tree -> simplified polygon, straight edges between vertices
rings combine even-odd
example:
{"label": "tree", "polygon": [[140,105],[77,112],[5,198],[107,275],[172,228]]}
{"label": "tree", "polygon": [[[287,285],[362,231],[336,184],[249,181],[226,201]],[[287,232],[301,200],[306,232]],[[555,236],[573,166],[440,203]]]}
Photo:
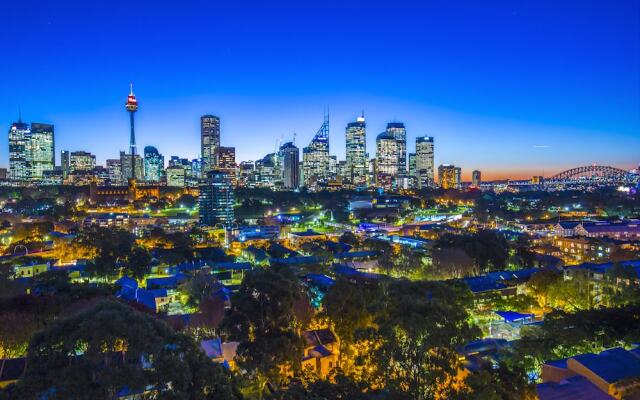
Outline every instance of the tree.
{"label": "tree", "polygon": [[30,338],[37,330],[37,324],[29,315],[19,312],[10,311],[0,314],[0,360],[5,359],[21,357],[26,353],[28,343]]}
{"label": "tree", "polygon": [[105,279],[109,279],[117,276],[122,265],[126,263],[126,258],[131,252],[136,238],[130,233],[123,230],[102,228],[92,228],[81,233],[78,238],[78,243],[82,246],[95,249],[96,255],[93,261],[89,264],[88,271],[95,276]]}
{"label": "tree", "polygon": [[288,268],[254,270],[246,275],[239,289],[231,298],[231,307],[222,323],[222,328],[232,340],[240,341],[236,359],[239,366],[248,372],[250,379],[255,385],[255,390],[261,398],[268,382],[279,386],[289,371],[299,371],[303,348],[301,340],[295,328],[297,324],[294,309],[295,302],[301,297],[302,289],[297,279]]}
{"label": "tree", "polygon": [[521,365],[514,367],[509,366],[504,362],[500,362],[496,368],[484,367],[468,375],[465,380],[463,389],[451,399],[454,400],[473,400],[477,399],[490,400],[522,400],[526,399],[530,400],[537,399],[533,386],[529,381],[528,377],[524,369]]}
{"label": "tree", "polygon": [[353,361],[354,351],[353,346],[358,338],[358,334],[373,325],[373,314],[369,307],[380,294],[377,286],[368,286],[355,284],[344,279],[339,279],[328,291],[323,300],[324,314],[328,317],[332,329],[340,339],[339,366],[347,373],[351,372]]}
{"label": "tree", "polygon": [[621,306],[640,303],[640,290],[635,282],[639,278],[636,271],[632,266],[615,263],[605,274],[605,280],[603,290],[603,297],[602,302],[609,306]]}
{"label": "tree", "polygon": [[176,200],[175,205],[181,208],[186,208],[190,209],[195,207],[198,203],[197,198],[189,194],[183,194]]}
{"label": "tree", "polygon": [[542,269],[534,273],[526,284],[526,288],[529,293],[536,298],[541,308],[546,308],[549,304],[549,299],[554,296],[552,292],[563,281],[563,277],[560,272],[550,269]]}
{"label": "tree", "polygon": [[352,248],[359,248],[362,244],[361,240],[354,233],[350,231],[345,231],[340,237],[339,241],[350,246],[352,246]]}
{"label": "tree", "polygon": [[195,306],[199,304],[212,296],[214,291],[220,289],[220,286],[214,277],[209,273],[211,272],[207,270],[195,272],[192,277],[184,282],[181,286],[181,291],[189,296],[188,303]]}
{"label": "tree", "polygon": [[389,282],[387,292],[375,321],[379,328],[377,334],[381,345],[374,351],[377,378],[390,390],[418,400],[432,399],[449,395],[455,388],[455,379],[459,365],[456,347],[480,335],[480,331],[469,322],[468,310],[472,304],[472,297],[470,291],[436,282],[415,282],[399,280]]}
{"label": "tree", "polygon": [[128,255],[125,264],[125,270],[126,274],[132,277],[137,279],[141,279],[150,272],[151,260],[151,256],[149,252],[145,248],[136,246],[131,251]]}
{"label": "tree", "polygon": [[[233,399],[240,398],[235,389],[232,378],[219,366],[211,363],[188,337],[173,332],[163,323],[116,302],[105,301],[72,317],[60,320],[45,330],[35,335],[29,345],[25,375],[11,393],[18,398],[37,398],[46,392],[49,399],[85,398],[114,398],[125,389],[133,393],[146,392],[150,398]],[[145,363],[151,363],[154,368],[146,368]]]}

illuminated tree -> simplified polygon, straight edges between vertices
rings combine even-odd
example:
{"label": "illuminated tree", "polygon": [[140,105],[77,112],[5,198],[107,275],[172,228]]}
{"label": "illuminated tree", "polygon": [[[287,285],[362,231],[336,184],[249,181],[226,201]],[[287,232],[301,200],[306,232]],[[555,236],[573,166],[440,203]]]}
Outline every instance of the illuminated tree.
{"label": "illuminated tree", "polygon": [[422,400],[446,397],[456,390],[456,376],[459,368],[458,355],[455,348],[477,337],[480,333],[476,327],[470,324],[468,310],[472,304],[470,291],[436,282],[393,281],[388,284],[387,293],[375,322],[379,327],[377,334],[381,341],[381,346],[375,350],[376,374],[388,390],[406,395],[413,399]]}
{"label": "illuminated tree", "polygon": [[302,342],[296,329],[297,323],[294,310],[296,301],[301,297],[302,289],[296,277],[287,268],[275,269],[271,268],[264,270],[254,270],[246,275],[239,290],[232,296],[231,307],[222,323],[222,329],[228,334],[230,339],[239,341],[236,360],[239,366],[246,371],[258,397],[262,397],[268,381],[277,386],[285,379],[287,372],[299,370],[303,351]]}
{"label": "illuminated tree", "polygon": [[47,329],[35,335],[29,345],[26,374],[19,382],[13,393],[16,398],[36,398],[45,393],[48,399],[88,398],[114,398],[124,390],[139,393],[145,392],[151,398],[230,399],[240,398],[235,391],[232,379],[221,367],[211,362],[188,337],[174,333],[163,323],[121,304],[107,301],[103,302],[72,317],[58,321]]}

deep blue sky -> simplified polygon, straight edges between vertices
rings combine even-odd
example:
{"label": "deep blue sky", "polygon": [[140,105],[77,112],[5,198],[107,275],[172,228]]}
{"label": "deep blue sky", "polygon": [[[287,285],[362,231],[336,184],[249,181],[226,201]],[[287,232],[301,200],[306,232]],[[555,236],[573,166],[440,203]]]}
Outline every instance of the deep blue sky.
{"label": "deep blue sky", "polygon": [[[344,159],[344,126],[364,109],[368,125],[368,148],[372,157],[375,152],[374,138],[390,120],[405,121],[412,151],[415,136],[431,135],[436,137],[436,163],[456,163],[467,174],[476,167],[492,177],[527,176],[590,163],[607,164],[630,168],[640,163],[640,1],[628,0],[361,1],[251,2],[245,1],[5,1],[0,8],[3,23],[0,32],[0,123],[6,130],[22,108],[23,120],[56,124],[56,151],[83,149],[97,154],[100,163],[128,147],[128,119],[123,106],[132,80],[140,105],[136,124],[139,149],[154,144],[165,156],[178,155],[193,158],[199,154],[199,115],[212,112],[222,118],[222,144],[236,147],[238,160],[256,159],[273,150],[279,138],[290,139],[295,130],[299,147],[306,145],[322,121],[323,108],[331,106],[331,152]],[[0,165],[8,165],[6,137],[0,151]]]}

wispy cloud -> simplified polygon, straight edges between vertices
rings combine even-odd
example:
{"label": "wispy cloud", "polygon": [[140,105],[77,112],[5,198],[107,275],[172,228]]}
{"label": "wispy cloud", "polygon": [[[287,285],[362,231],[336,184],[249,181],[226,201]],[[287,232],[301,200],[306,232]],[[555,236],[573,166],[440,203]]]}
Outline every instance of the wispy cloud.
{"label": "wispy cloud", "polygon": [[550,148],[552,146],[548,145],[533,145],[533,148],[542,149]]}

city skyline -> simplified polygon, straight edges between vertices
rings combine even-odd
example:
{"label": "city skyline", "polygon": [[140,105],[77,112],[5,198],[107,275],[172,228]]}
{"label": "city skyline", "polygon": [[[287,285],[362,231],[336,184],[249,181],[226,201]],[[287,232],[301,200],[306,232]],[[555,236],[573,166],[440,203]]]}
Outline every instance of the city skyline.
{"label": "city skyline", "polygon": [[[252,12],[244,22],[242,10],[229,4],[219,8],[199,3],[187,5],[188,20],[144,2],[102,10],[99,5],[82,5],[87,20],[71,20],[64,7],[29,7],[30,27],[13,40],[2,41],[2,52],[18,59],[31,53],[33,46],[44,46],[41,63],[8,63],[0,82],[8,96],[0,96],[0,120],[6,128],[18,119],[20,108],[23,120],[55,124],[57,164],[62,150],[93,152],[101,165],[128,147],[128,120],[122,111],[123,93],[133,80],[141,107],[135,118],[138,149],[153,145],[163,155],[196,158],[200,153],[200,116],[210,114],[220,116],[222,143],[236,148],[236,161],[259,159],[276,149],[278,141],[291,141],[295,131],[297,147],[306,147],[322,122],[322,112],[327,105],[331,107],[330,153],[345,160],[345,127],[364,111],[367,119],[367,152],[374,157],[376,137],[392,120],[405,123],[409,153],[414,151],[415,137],[435,137],[435,166],[449,163],[461,167],[464,179],[469,181],[471,170],[480,169],[485,180],[549,175],[573,167],[595,163],[629,169],[637,166],[640,143],[640,47],[638,5],[626,3],[611,7],[605,2],[553,5],[519,3],[509,6],[472,6],[464,16],[456,6],[399,4],[388,8],[376,3],[340,6],[331,2],[316,10],[310,5],[273,5],[279,11],[308,11],[300,21],[294,18],[295,12],[281,12],[268,23]],[[194,10],[223,12],[229,17],[208,31],[197,25],[201,18]],[[398,18],[406,29],[382,34],[372,27],[388,18]],[[128,19],[133,20],[134,46],[121,46],[125,33],[114,30]],[[17,31],[23,5],[10,4],[7,31]],[[318,34],[314,32],[326,18],[337,29]],[[8,167],[7,145],[0,148],[0,165]],[[224,33],[242,22],[246,30],[235,36]],[[170,36],[155,24],[176,22]],[[217,50],[206,55],[196,50],[208,43]],[[88,41],[96,42],[96,50],[86,50]],[[446,15],[451,27],[437,21]],[[491,27],[481,21],[493,15]],[[83,35],[70,35],[81,28]],[[316,56],[326,50],[326,59]],[[294,28],[298,37],[289,35]]]}

